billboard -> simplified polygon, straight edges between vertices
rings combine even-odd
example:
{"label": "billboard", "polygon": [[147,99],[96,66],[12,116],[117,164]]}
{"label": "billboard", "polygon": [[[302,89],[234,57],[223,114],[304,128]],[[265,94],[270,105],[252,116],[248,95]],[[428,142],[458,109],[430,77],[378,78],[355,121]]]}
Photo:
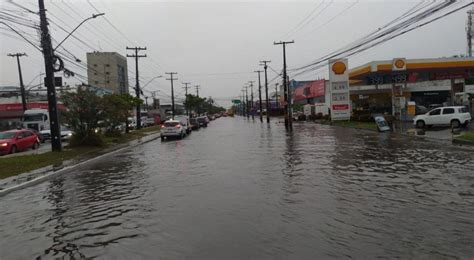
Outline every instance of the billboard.
{"label": "billboard", "polygon": [[330,98],[331,120],[350,120],[351,110],[349,88],[348,59],[338,59],[336,60],[330,60],[329,64]]}

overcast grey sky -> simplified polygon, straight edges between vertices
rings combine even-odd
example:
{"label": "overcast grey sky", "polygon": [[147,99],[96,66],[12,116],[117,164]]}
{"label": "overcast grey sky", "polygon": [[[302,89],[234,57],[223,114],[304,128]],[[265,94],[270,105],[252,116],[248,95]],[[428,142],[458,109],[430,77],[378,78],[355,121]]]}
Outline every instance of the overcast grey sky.
{"label": "overcast grey sky", "polygon": [[[143,83],[156,76],[171,71],[178,73],[177,95],[183,97],[182,81],[201,85],[200,96],[214,96],[219,104],[227,105],[230,98],[238,96],[244,83],[250,80],[257,80],[257,75],[251,71],[259,69],[259,59],[271,60],[270,66],[278,72],[282,67],[282,47],[273,45],[274,41],[295,40],[294,44],[287,46],[288,68],[306,64],[317,58],[337,49],[376,29],[405,12],[421,1],[350,0],[300,1],[147,1],[87,0],[45,0],[47,15],[54,23],[50,24],[51,35],[59,42],[66,34],[60,27],[70,31],[81,21],[96,12],[93,8],[105,13],[108,21],[101,17],[89,21],[74,34],[84,42],[70,37],[63,45],[70,53],[84,61],[86,53],[94,50],[113,51],[126,55],[125,46],[146,46],[149,50],[141,52],[149,56],[140,60],[140,77]],[[416,58],[433,58],[466,53],[466,9],[350,58],[349,65],[354,67],[370,61],[397,57]],[[5,55],[12,52],[26,52],[28,57],[21,58],[25,85],[45,69],[40,52],[0,24],[0,39],[1,65],[0,85],[18,85],[16,60]],[[165,103],[170,91],[170,82],[160,77],[147,86],[145,94],[150,95],[149,91],[158,90]],[[12,12],[37,21],[39,16],[17,11],[23,10],[5,0],[1,0],[1,11]],[[36,0],[17,0],[13,2],[35,11],[38,9]],[[313,79],[326,76],[327,69],[301,76],[295,79]],[[37,32],[31,28],[16,26],[26,32],[27,37],[38,42]],[[87,77],[85,69],[68,62],[65,67]],[[86,80],[79,78],[68,78],[65,82],[74,83]],[[129,71],[134,71],[134,60],[128,59]],[[134,74],[129,74],[129,85],[134,86]],[[269,69],[269,78],[275,77],[275,73]]]}

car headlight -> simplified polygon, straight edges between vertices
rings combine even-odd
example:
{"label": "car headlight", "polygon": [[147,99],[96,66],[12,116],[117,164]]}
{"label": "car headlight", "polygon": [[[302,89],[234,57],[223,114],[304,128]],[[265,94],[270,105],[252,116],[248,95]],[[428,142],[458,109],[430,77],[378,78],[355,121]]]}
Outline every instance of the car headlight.
{"label": "car headlight", "polygon": [[8,146],[8,143],[0,143],[0,147],[4,147]]}
{"label": "car headlight", "polygon": [[66,135],[71,136],[72,136],[72,133],[69,133]]}

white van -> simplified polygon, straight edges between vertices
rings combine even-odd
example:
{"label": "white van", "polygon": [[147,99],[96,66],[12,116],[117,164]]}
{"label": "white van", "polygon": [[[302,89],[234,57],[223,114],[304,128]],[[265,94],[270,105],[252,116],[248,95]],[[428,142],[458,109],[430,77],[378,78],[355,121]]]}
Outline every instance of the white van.
{"label": "white van", "polygon": [[23,115],[23,126],[24,128],[33,129],[38,130],[36,131],[49,130],[50,128],[49,114],[48,110],[44,109],[32,109],[28,110],[25,110],[24,114]]}

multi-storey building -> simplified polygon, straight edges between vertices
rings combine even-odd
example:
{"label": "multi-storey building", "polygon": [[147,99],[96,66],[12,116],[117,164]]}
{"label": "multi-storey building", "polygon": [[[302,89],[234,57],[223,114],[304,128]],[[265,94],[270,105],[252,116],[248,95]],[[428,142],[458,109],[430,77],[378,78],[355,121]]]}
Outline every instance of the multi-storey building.
{"label": "multi-storey building", "polygon": [[87,53],[88,75],[88,85],[111,90],[115,94],[129,93],[128,87],[127,59],[123,56],[115,52],[94,52],[90,53]]}

